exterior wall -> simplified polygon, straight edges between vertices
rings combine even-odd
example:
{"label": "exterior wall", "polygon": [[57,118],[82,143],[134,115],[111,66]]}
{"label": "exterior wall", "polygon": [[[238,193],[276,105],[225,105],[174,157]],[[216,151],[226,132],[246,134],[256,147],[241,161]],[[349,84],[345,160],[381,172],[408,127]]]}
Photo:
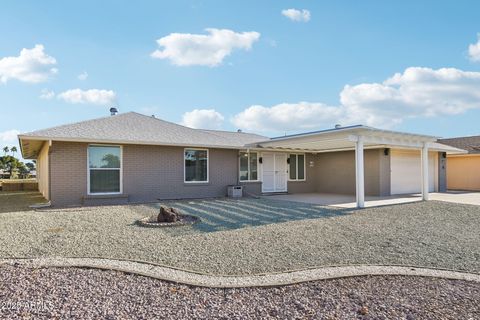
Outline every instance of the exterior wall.
{"label": "exterior wall", "polygon": [[196,198],[225,196],[227,192],[227,186],[237,183],[237,172],[238,150],[218,149],[209,149],[209,183],[184,183],[184,147],[145,146],[139,145],[125,145],[123,149],[123,177],[124,193],[129,195],[129,201],[134,202],[156,201],[158,199]]}
{"label": "exterior wall", "polygon": [[44,198],[48,200],[50,199],[49,184],[49,147],[48,142],[45,142],[40,150],[39,154],[38,154],[36,166],[37,166],[37,173],[38,189],[42,194]]}
{"label": "exterior wall", "polygon": [[[317,156],[317,173],[316,177],[317,181],[317,192],[348,194],[355,194],[356,189],[355,160],[355,151],[344,151],[342,152],[337,152],[319,153]],[[388,159],[384,159],[383,149],[371,149],[364,151],[365,185],[365,194],[377,196],[383,194],[389,194],[388,188],[385,183],[386,162],[388,165]]]}
{"label": "exterior wall", "polygon": [[379,189],[379,196],[391,196],[391,149],[380,149],[379,152]]}
{"label": "exterior wall", "polygon": [[457,190],[465,190],[480,191],[480,155],[470,155],[466,155],[456,156],[447,156],[447,185],[448,189]]}
{"label": "exterior wall", "polygon": [[[87,143],[54,142],[50,148],[42,148],[38,159],[39,181],[41,190],[52,202],[56,206],[66,206],[88,204],[97,204],[131,202],[149,202],[161,199],[200,198],[226,196],[227,185],[238,184],[238,150],[222,149],[209,149],[209,183],[184,183],[184,147],[147,146],[143,145],[123,145],[122,160],[123,194],[115,196],[87,196]],[[306,181],[288,181],[288,193],[305,193],[318,192],[348,194],[355,194],[355,151],[344,151],[313,154],[306,154]],[[382,196],[390,194],[391,181],[390,171],[391,160],[390,153],[385,154],[383,149],[365,149],[365,195]],[[244,195],[261,195],[261,182],[244,182]],[[470,173],[480,171],[470,170]],[[480,157],[476,157],[480,163]],[[48,182],[50,178],[50,189]]]}
{"label": "exterior wall", "polygon": [[86,196],[87,190],[87,143],[58,142],[54,141],[51,146],[50,161],[50,198],[53,206],[64,206],[81,205],[84,197]]}
{"label": "exterior wall", "polygon": [[[291,180],[287,181],[287,189],[289,193],[311,193],[316,192],[317,188],[318,178],[317,169],[318,171],[318,161],[316,161],[316,155],[307,153],[305,156],[306,177],[305,181],[297,181]],[[313,166],[309,166],[312,161]]]}
{"label": "exterior wall", "polygon": [[67,206],[89,204],[123,203],[128,195],[128,202],[147,202],[162,199],[196,198],[226,196],[227,186],[237,182],[237,174],[238,150],[218,149],[209,149],[209,182],[196,184],[184,183],[184,147],[173,147],[130,145],[123,145],[122,169],[123,173],[123,195],[117,196],[87,196],[87,143],[53,142],[50,158],[51,174],[51,201],[54,206]]}
{"label": "exterior wall", "polygon": [[262,184],[259,180],[258,182],[240,182],[240,186],[241,184],[243,187],[243,195],[246,196],[252,195],[253,196],[257,196],[262,194]]}

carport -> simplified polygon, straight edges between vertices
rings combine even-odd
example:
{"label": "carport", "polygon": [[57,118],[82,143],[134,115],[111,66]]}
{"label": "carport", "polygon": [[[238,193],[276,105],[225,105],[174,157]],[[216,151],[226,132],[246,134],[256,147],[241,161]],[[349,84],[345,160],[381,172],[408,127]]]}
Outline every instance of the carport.
{"label": "carport", "polygon": [[355,150],[355,193],[356,205],[359,209],[365,207],[365,165],[364,156],[365,150],[374,149],[383,149],[387,155],[390,149],[419,150],[421,154],[420,160],[421,176],[421,195],[423,200],[429,200],[429,161],[428,154],[432,151],[452,154],[459,153],[464,153],[464,150],[459,149],[437,143],[437,137],[425,135],[415,134],[378,129],[362,125],[343,127],[337,126],[333,129],[312,132],[273,138],[270,140],[250,145],[249,147],[257,151],[288,152],[300,152],[318,154],[318,153],[335,152]]}

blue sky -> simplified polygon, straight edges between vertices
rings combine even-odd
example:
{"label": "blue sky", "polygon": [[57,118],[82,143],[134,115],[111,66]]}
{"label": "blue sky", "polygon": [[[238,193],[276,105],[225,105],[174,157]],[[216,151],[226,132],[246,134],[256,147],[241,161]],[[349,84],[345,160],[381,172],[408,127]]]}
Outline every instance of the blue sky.
{"label": "blue sky", "polygon": [[14,144],[13,133],[29,131],[108,115],[109,106],[117,105],[121,112],[135,111],[191,126],[233,130],[237,128],[272,135],[327,128],[337,123],[344,125],[360,123],[386,128],[448,137],[479,134],[480,104],[480,45],[476,34],[480,32],[480,2],[474,1],[165,1],[9,1],[3,3],[0,12],[0,103],[1,107],[0,144]]}

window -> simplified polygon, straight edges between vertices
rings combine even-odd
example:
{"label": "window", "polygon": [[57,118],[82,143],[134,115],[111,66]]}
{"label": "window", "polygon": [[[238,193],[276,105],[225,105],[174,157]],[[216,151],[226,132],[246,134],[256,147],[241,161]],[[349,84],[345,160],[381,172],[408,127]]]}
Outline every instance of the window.
{"label": "window", "polygon": [[185,177],[184,181],[193,183],[196,182],[208,182],[208,150],[204,149],[184,149],[184,170]]}
{"label": "window", "polygon": [[88,194],[104,194],[121,193],[121,146],[88,146]]}
{"label": "window", "polygon": [[289,179],[292,180],[305,180],[305,155],[303,154],[290,154],[289,157]]}
{"label": "window", "polygon": [[258,156],[256,152],[240,152],[240,166],[239,171],[240,181],[258,181]]}

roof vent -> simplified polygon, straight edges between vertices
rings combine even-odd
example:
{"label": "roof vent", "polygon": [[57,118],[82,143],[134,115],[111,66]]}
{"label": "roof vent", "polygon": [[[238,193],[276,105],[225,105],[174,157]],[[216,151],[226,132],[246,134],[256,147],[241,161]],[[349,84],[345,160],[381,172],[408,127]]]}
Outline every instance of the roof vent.
{"label": "roof vent", "polygon": [[242,133],[242,131],[243,130],[239,129],[238,128],[237,133]]}
{"label": "roof vent", "polygon": [[116,115],[118,113],[118,109],[115,107],[111,107],[109,111],[110,111],[111,115],[112,116]]}
{"label": "roof vent", "polygon": [[335,124],[335,129],[340,129],[342,127],[341,124]]}

